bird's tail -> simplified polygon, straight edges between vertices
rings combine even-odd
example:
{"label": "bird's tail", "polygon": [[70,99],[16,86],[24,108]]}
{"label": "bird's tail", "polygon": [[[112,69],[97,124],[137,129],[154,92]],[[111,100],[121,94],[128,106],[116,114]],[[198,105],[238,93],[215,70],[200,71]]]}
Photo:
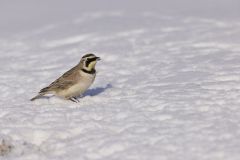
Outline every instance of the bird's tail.
{"label": "bird's tail", "polygon": [[46,94],[48,94],[49,91],[49,87],[48,87],[41,89],[38,95],[29,100],[32,101],[33,101],[39,98],[40,98]]}
{"label": "bird's tail", "polygon": [[33,101],[43,96],[43,94],[38,94],[38,95],[34,97],[31,99],[29,100],[32,101]]}

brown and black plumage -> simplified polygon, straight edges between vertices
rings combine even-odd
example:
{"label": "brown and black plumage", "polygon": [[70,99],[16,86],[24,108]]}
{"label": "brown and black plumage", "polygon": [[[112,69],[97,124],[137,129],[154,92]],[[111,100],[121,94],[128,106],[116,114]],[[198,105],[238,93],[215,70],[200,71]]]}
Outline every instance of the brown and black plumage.
{"label": "brown and black plumage", "polygon": [[93,82],[95,78],[96,74],[95,66],[97,61],[101,59],[93,54],[87,54],[82,57],[82,58],[80,62],[74,67],[68,71],[66,72],[60,77],[53,82],[48,86],[40,90],[39,94],[31,99],[31,101],[33,101],[47,94],[52,94],[62,98],[70,100],[76,102],[78,101],[76,97],[84,93],[90,86]]}

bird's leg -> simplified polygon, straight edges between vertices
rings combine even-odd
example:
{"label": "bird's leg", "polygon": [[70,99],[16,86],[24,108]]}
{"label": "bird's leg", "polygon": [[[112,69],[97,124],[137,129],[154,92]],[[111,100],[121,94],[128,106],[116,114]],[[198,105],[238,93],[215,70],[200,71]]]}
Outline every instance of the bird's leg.
{"label": "bird's leg", "polygon": [[80,102],[78,99],[79,98],[73,97],[72,97],[75,101]]}
{"label": "bird's leg", "polygon": [[77,103],[77,101],[73,98],[69,98],[69,100],[71,100],[73,102]]}
{"label": "bird's leg", "polygon": [[72,97],[68,99],[71,100],[73,102],[78,103],[79,101],[76,97]]}

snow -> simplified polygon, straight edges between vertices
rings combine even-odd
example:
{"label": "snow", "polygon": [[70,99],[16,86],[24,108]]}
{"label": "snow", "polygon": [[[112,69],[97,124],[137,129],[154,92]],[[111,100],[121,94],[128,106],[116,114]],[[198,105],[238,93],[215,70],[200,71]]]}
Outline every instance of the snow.
{"label": "snow", "polygon": [[[134,1],[127,5],[127,0],[113,4],[106,1],[102,3],[96,1],[87,3],[79,2],[70,3],[66,1],[60,1],[56,8],[52,7],[56,1],[49,2],[49,7],[44,9],[48,2],[44,1],[34,3],[29,1],[13,2],[6,2],[1,5],[4,16],[0,22],[3,26],[0,30],[0,85],[1,91],[0,100],[0,159],[13,160],[41,160],[46,159],[57,160],[61,159],[76,160],[94,159],[99,160],[109,159],[114,160],[130,159],[139,160],[210,160],[214,159],[235,160],[240,159],[240,99],[240,48],[239,44],[240,40],[239,1],[220,1],[217,6],[220,10],[214,10],[215,6],[206,1],[194,2],[184,0],[178,11],[176,6],[168,7],[175,2],[158,1],[164,4],[158,8],[155,3],[139,2],[139,6],[134,6]],[[95,82],[80,100],[79,104],[53,97],[37,100],[33,102],[29,101],[42,88],[46,86],[66,71],[78,63],[82,55],[91,52],[102,58],[96,66],[97,74]],[[7,146],[8,150],[4,153],[1,148]],[[204,4],[210,4],[205,9]],[[68,12],[71,6],[73,11]],[[14,7],[16,12],[11,12]]]}

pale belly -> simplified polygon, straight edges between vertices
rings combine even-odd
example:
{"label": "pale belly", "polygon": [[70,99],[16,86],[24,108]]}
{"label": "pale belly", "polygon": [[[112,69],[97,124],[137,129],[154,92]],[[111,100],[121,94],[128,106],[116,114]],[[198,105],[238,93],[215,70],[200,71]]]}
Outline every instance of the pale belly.
{"label": "pale belly", "polygon": [[66,90],[62,91],[61,90],[58,94],[58,96],[65,98],[75,97],[80,95],[84,93],[90,86],[92,83],[78,83],[74,85]]}
{"label": "pale belly", "polygon": [[[62,98],[67,98],[76,97],[82,94],[90,87],[93,82],[95,78],[95,75],[85,75],[84,78],[79,81],[79,83],[77,83],[69,88],[65,90],[63,90],[57,93],[57,96],[64,97]],[[80,74],[85,74],[83,73],[82,73]]]}

